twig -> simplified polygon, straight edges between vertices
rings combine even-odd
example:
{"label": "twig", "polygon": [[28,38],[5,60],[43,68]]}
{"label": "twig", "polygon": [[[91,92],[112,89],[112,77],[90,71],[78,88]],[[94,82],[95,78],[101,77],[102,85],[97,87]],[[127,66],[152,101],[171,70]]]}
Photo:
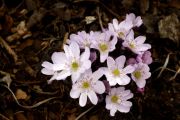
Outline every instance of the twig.
{"label": "twig", "polygon": [[161,70],[157,78],[159,78],[160,77],[162,73],[165,69],[166,68],[168,63],[169,63],[169,58],[171,53],[169,53],[166,58],[164,65],[163,65]]}
{"label": "twig", "polygon": [[101,18],[101,15],[99,7],[97,7],[97,11],[99,22],[102,32],[104,29]]}
{"label": "twig", "polygon": [[78,120],[84,115],[92,109],[95,107],[93,105],[92,107],[88,109],[79,115],[75,120]]}
{"label": "twig", "polygon": [[0,113],[0,115],[3,119],[7,120],[11,120],[10,119]]}
{"label": "twig", "polygon": [[10,55],[12,55],[13,58],[15,63],[17,62],[18,58],[17,54],[15,53],[13,49],[11,49],[11,48],[5,40],[0,36],[0,44],[2,44]]}
{"label": "twig", "polygon": [[12,95],[17,104],[21,107],[27,109],[31,109],[39,106],[53,99],[60,98],[58,97],[54,97],[46,99],[35,104],[31,106],[27,106],[21,105],[13,92],[9,87],[5,85],[0,85],[2,86],[8,89],[8,90]]}

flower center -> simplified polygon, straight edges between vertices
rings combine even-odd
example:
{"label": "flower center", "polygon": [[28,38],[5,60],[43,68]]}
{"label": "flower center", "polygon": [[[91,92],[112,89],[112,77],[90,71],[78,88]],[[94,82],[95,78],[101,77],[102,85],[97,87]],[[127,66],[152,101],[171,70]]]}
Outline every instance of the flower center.
{"label": "flower center", "polygon": [[130,42],[129,46],[131,47],[129,48],[133,48],[131,49],[135,48],[135,46],[134,42]]}
{"label": "flower center", "polygon": [[88,89],[90,86],[91,85],[87,82],[84,82],[82,85],[83,90],[84,89]]}
{"label": "flower center", "polygon": [[119,99],[119,97],[115,95],[114,94],[111,98],[111,100],[113,103],[117,103]]}
{"label": "flower center", "polygon": [[71,64],[71,68],[75,71],[77,71],[77,70],[79,66],[80,65],[76,62],[74,62]]}
{"label": "flower center", "polygon": [[119,76],[120,75],[120,71],[117,69],[116,69],[112,71],[112,74],[115,76]]}
{"label": "flower center", "polygon": [[121,39],[122,38],[125,36],[123,32],[119,32],[118,35]]}
{"label": "flower center", "polygon": [[105,52],[108,48],[109,47],[105,44],[100,44],[99,47],[102,52]]}
{"label": "flower center", "polygon": [[136,79],[140,79],[141,77],[141,72],[140,71],[137,71],[133,72],[133,74]]}

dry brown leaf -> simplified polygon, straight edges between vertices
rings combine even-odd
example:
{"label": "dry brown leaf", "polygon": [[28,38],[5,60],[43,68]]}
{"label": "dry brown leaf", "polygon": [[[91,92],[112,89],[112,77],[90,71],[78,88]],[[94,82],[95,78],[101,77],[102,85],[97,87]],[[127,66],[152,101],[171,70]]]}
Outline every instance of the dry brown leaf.
{"label": "dry brown leaf", "polygon": [[28,98],[28,94],[27,96],[26,92],[22,91],[24,90],[18,89],[17,90],[15,94],[17,99],[23,99],[24,100]]}
{"label": "dry brown leaf", "polygon": [[3,47],[4,46],[7,51],[10,55],[12,55],[13,58],[15,63],[17,62],[18,58],[17,54],[15,53],[13,49],[11,49],[11,48],[5,40],[4,42],[4,40],[1,36],[0,39],[0,45],[1,43]]}

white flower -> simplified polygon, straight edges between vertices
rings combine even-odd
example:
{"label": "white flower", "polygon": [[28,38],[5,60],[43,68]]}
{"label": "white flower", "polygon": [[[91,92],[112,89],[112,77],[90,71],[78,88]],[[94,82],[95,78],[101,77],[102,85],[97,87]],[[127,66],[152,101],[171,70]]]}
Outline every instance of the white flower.
{"label": "white flower", "polygon": [[127,75],[128,73],[132,73],[134,71],[134,67],[130,65],[129,65],[124,68],[125,60],[126,62],[126,57],[123,55],[115,59],[115,62],[114,59],[112,57],[108,57],[107,60],[107,67],[109,68],[105,69],[105,75],[107,79],[108,80],[110,85],[113,86],[117,84],[121,85],[125,85],[129,84],[130,80],[130,79]]}
{"label": "white flower", "polygon": [[133,23],[133,27],[137,27],[141,26],[143,22],[140,16],[136,17],[134,13],[129,13],[131,14],[127,14],[126,17],[126,21],[131,21]]}
{"label": "white flower", "polygon": [[119,23],[117,19],[113,19],[113,22],[108,24],[109,31],[113,32],[115,36],[122,39],[123,40],[125,40],[125,38],[133,26],[132,21],[129,21],[125,20]]}
{"label": "white flower", "polygon": [[143,54],[143,52],[144,52],[151,48],[151,45],[149,44],[144,44],[144,43],[146,39],[146,37],[144,36],[139,36],[134,39],[134,33],[132,29],[129,34],[127,36],[122,45],[125,47],[129,48],[131,51],[137,54]]}
{"label": "white flower", "polygon": [[99,78],[102,77],[103,73],[100,69],[96,71],[93,74],[90,68],[89,70],[88,70],[80,76],[80,77],[75,84],[74,83],[70,92],[70,96],[73,98],[79,98],[79,103],[81,107],[85,106],[87,101],[87,97],[89,98],[91,102],[95,105],[97,104],[98,100],[96,93],[101,94],[103,94],[105,91],[105,86],[102,81],[99,81]]}
{"label": "white flower", "polygon": [[111,40],[112,35],[111,32],[107,31],[106,31],[102,33],[101,33],[98,35],[97,35],[95,40],[93,40],[93,44],[92,44],[91,48],[95,48],[95,49],[99,50],[100,54],[100,62],[104,62],[107,58],[109,54],[109,52],[113,51],[115,48],[115,46],[117,42],[117,38],[115,37],[114,36]]}
{"label": "white flower", "polygon": [[[58,73],[58,71],[60,71],[64,69],[65,67],[66,58],[65,53],[61,52],[54,52],[51,57],[53,63],[47,62],[49,61],[45,61],[42,63],[42,67],[44,67],[41,71],[43,74],[48,75],[54,75],[50,78],[52,79],[55,79]],[[70,73],[65,73],[68,75],[70,75]]]}
{"label": "white flower", "polygon": [[43,68],[41,72],[47,75],[53,75],[53,77],[48,81],[50,82],[53,80],[60,80],[64,79],[69,76],[71,75],[72,80],[73,84],[79,78],[80,74],[91,67],[91,62],[89,59],[90,55],[90,51],[89,48],[86,47],[84,52],[80,55],[80,49],[77,43],[73,42],[68,46],[69,45],[64,45],[64,49],[65,53],[61,52],[55,52],[52,56],[52,58],[53,64],[48,62],[45,62],[41,65],[46,68]]}
{"label": "white flower", "polygon": [[123,87],[119,87],[117,88],[112,88],[110,92],[109,91],[109,95],[106,96],[106,109],[110,110],[110,115],[113,116],[115,115],[116,111],[119,111],[125,113],[129,112],[132,105],[133,104],[129,101],[126,101],[129,99],[133,97],[133,92],[132,94],[130,90],[125,90],[125,88]]}
{"label": "white flower", "polygon": [[134,65],[135,69],[135,70],[132,74],[131,72],[131,76],[132,78],[134,82],[135,80],[136,85],[140,88],[144,88],[146,83],[146,79],[148,79],[151,75],[150,71],[149,73],[150,70],[147,64],[141,63],[136,64]]}

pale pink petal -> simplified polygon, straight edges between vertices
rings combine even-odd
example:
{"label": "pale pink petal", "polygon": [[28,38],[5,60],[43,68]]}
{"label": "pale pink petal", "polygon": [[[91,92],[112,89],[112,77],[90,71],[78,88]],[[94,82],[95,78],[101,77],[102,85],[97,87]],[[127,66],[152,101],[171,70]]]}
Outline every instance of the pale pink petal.
{"label": "pale pink petal", "polygon": [[142,79],[144,80],[137,80],[135,81],[138,87],[140,88],[144,88],[146,83],[146,80]]}
{"label": "pale pink petal", "polygon": [[108,57],[107,60],[107,67],[112,70],[116,68],[116,65],[114,59],[112,57]]}
{"label": "pale pink petal", "polygon": [[130,93],[130,94],[121,98],[123,100],[127,100],[133,97],[134,96],[133,93]]}
{"label": "pale pink petal", "polygon": [[127,74],[130,73],[132,73],[135,69],[133,66],[129,65],[127,66],[122,70]]}
{"label": "pale pink petal", "polygon": [[126,60],[126,57],[123,55],[119,56],[119,57],[115,59],[116,64],[120,70],[121,69],[125,66],[124,65]]}
{"label": "pale pink petal", "polygon": [[89,91],[88,94],[88,96],[91,102],[95,105],[97,104],[98,100],[96,93],[93,91]]}
{"label": "pale pink petal", "polygon": [[53,70],[53,64],[49,62],[46,61],[42,63],[42,67],[44,67],[48,69]]}
{"label": "pale pink petal", "polygon": [[96,81],[100,79],[104,74],[102,69],[100,69],[96,70],[94,73],[93,71],[92,77],[94,81]]}
{"label": "pale pink petal", "polygon": [[135,20],[135,26],[139,27],[140,26],[141,26],[143,22],[140,16],[138,16]]}
{"label": "pale pink petal", "polygon": [[65,52],[66,58],[68,59],[72,57],[73,57],[72,54],[72,50],[71,52],[68,45],[64,45],[63,48]]}
{"label": "pale pink petal", "polygon": [[69,76],[71,75],[70,71],[64,70],[62,71],[61,72],[57,74],[56,80],[59,80],[64,79]]}
{"label": "pale pink petal", "polygon": [[53,62],[53,63],[58,64],[63,64],[67,61],[65,53],[61,52],[54,52],[51,57],[51,58]]}
{"label": "pale pink petal", "polygon": [[74,98],[78,98],[80,95],[80,89],[76,89],[75,91],[75,89],[71,89],[70,94],[71,97]]}
{"label": "pale pink petal", "polygon": [[141,51],[145,51],[151,48],[151,45],[149,44],[143,44],[139,46],[138,45],[138,50]]}
{"label": "pale pink petal", "polygon": [[87,94],[85,93],[81,93],[79,100],[79,103],[81,107],[84,107],[86,105],[87,99]]}
{"label": "pale pink petal", "polygon": [[134,31],[132,29],[128,35],[127,34],[126,40],[130,41],[134,40]]}
{"label": "pale pink petal", "polygon": [[79,46],[76,42],[72,42],[69,47],[74,57],[78,59],[80,55],[80,50]]}
{"label": "pale pink petal", "polygon": [[137,45],[143,44],[145,42],[146,38],[145,36],[139,36],[134,39],[134,40]]}
{"label": "pale pink petal", "polygon": [[100,62],[102,63],[107,59],[108,55],[108,53],[101,53],[100,58]]}
{"label": "pale pink petal", "polygon": [[128,101],[122,101],[121,104],[122,105],[126,107],[131,107],[132,106],[132,102]]}
{"label": "pale pink petal", "polygon": [[80,75],[80,73],[72,73],[71,78],[72,82],[74,83],[79,79]]}
{"label": "pale pink petal", "polygon": [[85,50],[81,55],[80,61],[81,60],[83,62],[88,59],[89,59],[90,55],[90,50],[87,46],[85,49]]}
{"label": "pale pink petal", "polygon": [[118,109],[114,108],[110,110],[110,114],[111,116],[115,116],[115,114],[117,110]]}
{"label": "pale pink petal", "polygon": [[113,23],[115,30],[118,30],[118,25],[119,27],[118,20],[117,19],[113,19]]}
{"label": "pale pink petal", "polygon": [[98,81],[94,84],[96,85],[93,85],[94,90],[96,93],[101,94],[105,92],[105,86],[103,82],[102,81]]}
{"label": "pale pink petal", "polygon": [[119,105],[118,108],[119,111],[124,113],[128,113],[130,111],[130,107],[127,107],[123,105]]}
{"label": "pale pink petal", "polygon": [[122,77],[121,78],[118,82],[119,85],[126,85],[130,83],[130,78],[126,75],[125,75]]}
{"label": "pale pink petal", "polygon": [[54,73],[54,71],[49,69],[44,68],[41,70],[41,74],[42,73],[46,75],[53,75]]}

